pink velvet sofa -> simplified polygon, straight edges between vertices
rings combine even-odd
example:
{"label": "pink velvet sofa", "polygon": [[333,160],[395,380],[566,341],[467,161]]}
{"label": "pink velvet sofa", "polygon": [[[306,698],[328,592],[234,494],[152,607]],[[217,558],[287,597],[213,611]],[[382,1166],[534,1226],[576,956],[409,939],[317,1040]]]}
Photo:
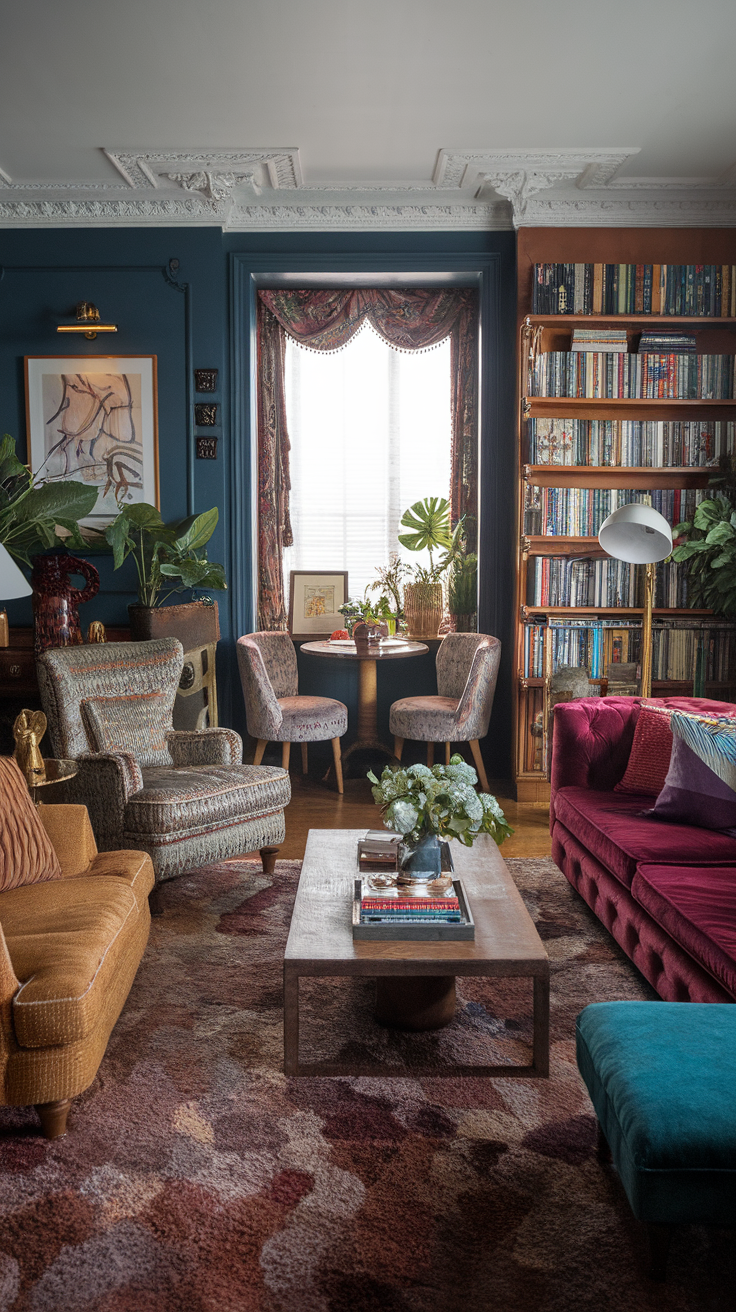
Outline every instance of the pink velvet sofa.
{"label": "pink velvet sofa", "polygon": [[[575,701],[556,705],[552,757],[550,825],[554,861],[662,999],[670,1001],[727,1002],[736,1000],[736,839],[722,832],[644,817],[641,813],[654,805],[654,797],[613,792],[625,771],[641,704],[638,698],[608,697]],[[662,698],[658,704],[684,709],[736,714],[733,704],[690,698]]]}

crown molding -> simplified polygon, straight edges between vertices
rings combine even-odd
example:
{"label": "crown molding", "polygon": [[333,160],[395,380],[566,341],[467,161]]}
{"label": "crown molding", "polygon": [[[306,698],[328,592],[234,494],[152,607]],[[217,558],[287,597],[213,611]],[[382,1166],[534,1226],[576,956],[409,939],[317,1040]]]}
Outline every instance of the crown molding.
{"label": "crown molding", "polygon": [[736,163],[717,178],[652,178],[621,175],[640,151],[637,147],[522,149],[447,148],[439,151],[432,181],[305,184],[297,147],[252,148],[105,149],[103,153],[119,177],[95,182],[15,182],[0,168],[0,226],[219,226],[223,231],[385,230],[496,230],[524,226],[736,226]]}

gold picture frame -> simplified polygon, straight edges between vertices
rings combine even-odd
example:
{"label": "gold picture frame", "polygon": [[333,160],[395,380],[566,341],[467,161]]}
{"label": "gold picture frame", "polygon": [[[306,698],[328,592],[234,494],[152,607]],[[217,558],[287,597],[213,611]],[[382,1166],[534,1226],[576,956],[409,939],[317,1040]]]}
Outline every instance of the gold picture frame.
{"label": "gold picture frame", "polygon": [[339,613],[339,609],[348,599],[348,571],[290,571],[288,624],[289,632],[294,640],[308,640],[329,637],[334,630],[344,627],[343,617]]}

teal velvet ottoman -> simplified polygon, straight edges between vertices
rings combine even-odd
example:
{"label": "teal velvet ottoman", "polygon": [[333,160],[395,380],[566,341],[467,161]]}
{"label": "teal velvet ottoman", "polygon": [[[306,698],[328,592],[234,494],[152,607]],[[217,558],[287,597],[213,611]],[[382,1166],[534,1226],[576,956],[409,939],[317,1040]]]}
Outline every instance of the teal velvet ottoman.
{"label": "teal velvet ottoman", "polygon": [[584,1009],[576,1023],[577,1063],[595,1109],[601,1134],[600,1155],[612,1157],[635,1217],[649,1224],[653,1277],[663,1278],[670,1226],[677,1223],[736,1226],[736,1005],[725,1003],[613,1002],[593,1004]]}

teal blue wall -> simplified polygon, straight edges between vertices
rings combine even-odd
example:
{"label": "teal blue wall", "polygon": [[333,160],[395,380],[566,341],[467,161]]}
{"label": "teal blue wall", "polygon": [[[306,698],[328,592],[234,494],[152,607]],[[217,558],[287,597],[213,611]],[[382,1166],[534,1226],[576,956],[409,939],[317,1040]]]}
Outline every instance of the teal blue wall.
{"label": "teal blue wall", "polygon": [[[250,439],[250,393],[253,303],[256,280],[270,271],[440,272],[478,277],[481,290],[484,415],[481,484],[481,628],[503,638],[506,654],[488,746],[490,767],[499,775],[510,774],[510,647],[513,598],[513,419],[515,242],[513,234],[380,233],[223,235],[218,228],[5,230],[0,237],[0,431],[12,432],[25,450],[24,355],[65,354],[55,325],[81,299],[92,301],[119,326],[112,348],[105,339],[74,341],[74,354],[155,354],[158,358],[159,450],[162,513],[167,520],[218,505],[221,519],[209,554],[225,563],[232,588],[219,599],[222,634],[219,671],[222,720],[244,727],[234,656],[234,638],[255,625],[251,606]],[[136,599],[132,571],[112,572],[109,561],[97,559],[103,589],[81,617],[125,624],[128,603]],[[194,460],[193,404],[196,398],[220,402],[219,450],[217,462]],[[194,397],[191,367],[218,367],[220,388],[213,398]],[[11,624],[30,624],[30,604],[18,601],[8,606]],[[379,691],[383,727],[394,692],[390,677]],[[432,671],[417,671],[419,683],[431,690]],[[347,686],[344,699],[354,703],[354,689]],[[171,260],[180,262],[173,277],[168,272]],[[316,692],[319,678],[305,674]]]}

